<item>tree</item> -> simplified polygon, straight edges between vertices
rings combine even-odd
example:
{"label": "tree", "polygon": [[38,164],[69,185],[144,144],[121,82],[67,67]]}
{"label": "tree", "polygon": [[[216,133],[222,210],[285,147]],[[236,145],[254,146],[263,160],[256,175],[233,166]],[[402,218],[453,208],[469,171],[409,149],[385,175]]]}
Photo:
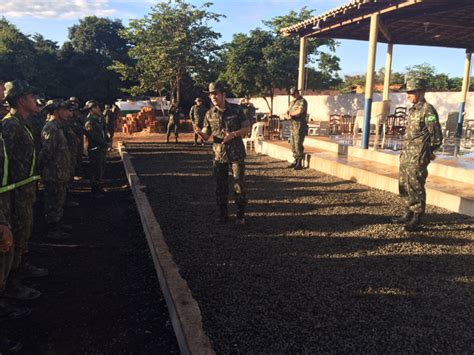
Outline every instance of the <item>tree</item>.
{"label": "tree", "polygon": [[[276,17],[269,21],[263,22],[269,30],[255,29],[247,35],[241,33],[234,36],[232,41],[225,46],[224,57],[226,67],[220,78],[229,84],[236,95],[247,95],[260,96],[266,100],[269,111],[273,113],[273,98],[275,89],[288,89],[295,85],[298,72],[299,50],[299,40],[294,37],[284,37],[280,35],[279,29],[312,17],[312,11],[304,7],[299,12],[291,11],[288,15]],[[338,60],[329,55],[324,56],[319,48],[326,45],[333,52],[337,43],[329,39],[316,39],[312,38],[307,43],[308,62],[318,62],[323,70],[331,70],[326,72],[327,76],[333,76],[334,70],[339,71]]]}
{"label": "tree", "polygon": [[215,41],[221,36],[209,27],[208,22],[217,21],[223,16],[207,10],[213,3],[205,3],[199,8],[180,0],[171,2],[161,2],[153,7],[151,13],[141,19],[130,21],[129,27],[121,32],[122,37],[132,45],[127,55],[135,62],[130,64],[115,60],[112,68],[120,74],[123,79],[133,80],[138,83],[131,88],[132,94],[161,93],[168,92],[179,104],[181,83],[186,73],[193,78],[204,77],[209,74],[209,67],[215,58],[214,54],[219,48]]}

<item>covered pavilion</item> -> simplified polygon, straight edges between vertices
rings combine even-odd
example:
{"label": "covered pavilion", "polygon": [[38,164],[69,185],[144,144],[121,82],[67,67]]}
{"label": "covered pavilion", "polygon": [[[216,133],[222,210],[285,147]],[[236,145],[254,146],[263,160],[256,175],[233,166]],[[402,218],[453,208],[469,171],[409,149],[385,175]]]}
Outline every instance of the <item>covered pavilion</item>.
{"label": "covered pavilion", "polygon": [[322,14],[296,24],[282,29],[282,34],[287,36],[296,35],[300,38],[300,51],[298,85],[300,91],[304,86],[304,68],[306,61],[306,49],[307,39],[312,37],[340,39],[365,40],[369,41],[364,120],[363,127],[362,147],[367,149],[369,145],[370,125],[374,80],[377,42],[387,43],[386,65],[383,96],[383,100],[388,100],[392,61],[393,45],[397,44],[457,48],[466,49],[466,54],[464,76],[460,102],[458,123],[456,135],[460,138],[462,131],[466,99],[469,90],[472,52],[474,48],[474,0],[353,0],[346,4]]}

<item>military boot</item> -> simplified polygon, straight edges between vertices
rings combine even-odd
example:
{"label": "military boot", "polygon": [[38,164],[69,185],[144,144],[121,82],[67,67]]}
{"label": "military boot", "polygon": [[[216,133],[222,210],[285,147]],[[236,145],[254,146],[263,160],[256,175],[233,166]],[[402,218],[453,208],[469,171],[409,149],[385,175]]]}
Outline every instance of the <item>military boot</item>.
{"label": "military boot", "polygon": [[171,135],[167,134],[166,141],[166,143],[169,143],[169,140],[170,136]]}
{"label": "military boot", "polygon": [[247,223],[246,219],[245,218],[245,207],[241,206],[238,206],[237,208],[236,221],[236,225],[246,225]]}
{"label": "military boot", "polygon": [[289,169],[295,168],[295,167],[297,164],[297,160],[295,159],[292,163],[287,166],[288,170]]}
{"label": "military boot", "polygon": [[405,223],[409,221],[413,216],[413,212],[410,210],[406,210],[404,214],[403,215],[398,217],[394,217],[391,219],[392,223]]}
{"label": "military boot", "polygon": [[4,297],[22,301],[38,299],[42,294],[41,292],[37,290],[27,286],[22,283],[20,278],[15,272],[12,276],[11,274],[6,289],[3,294]]}
{"label": "military boot", "polygon": [[421,214],[415,213],[414,213],[410,220],[405,223],[404,229],[407,231],[412,231],[416,230],[419,226],[421,222]]}
{"label": "military boot", "polygon": [[219,204],[219,209],[218,216],[216,222],[220,224],[224,224],[228,222],[228,208],[227,204],[221,204],[220,206]]}
{"label": "military boot", "polygon": [[0,335],[0,352],[3,353],[15,353],[20,351],[23,347],[22,343],[10,339],[4,335]]}
{"label": "military boot", "polygon": [[3,294],[0,300],[0,321],[5,321],[22,318],[29,316],[31,314],[31,310],[29,308],[23,307],[18,307],[10,303],[7,299],[3,298]]}
{"label": "military boot", "polygon": [[302,160],[303,159],[297,159],[296,162],[296,164],[293,169],[296,170],[301,170],[303,169]]}
{"label": "military boot", "polygon": [[175,143],[178,143],[178,138],[179,137],[175,136]]}
{"label": "military boot", "polygon": [[20,278],[36,278],[48,276],[49,272],[46,268],[42,268],[35,266],[31,264],[27,261],[23,261],[20,266],[17,272]]}

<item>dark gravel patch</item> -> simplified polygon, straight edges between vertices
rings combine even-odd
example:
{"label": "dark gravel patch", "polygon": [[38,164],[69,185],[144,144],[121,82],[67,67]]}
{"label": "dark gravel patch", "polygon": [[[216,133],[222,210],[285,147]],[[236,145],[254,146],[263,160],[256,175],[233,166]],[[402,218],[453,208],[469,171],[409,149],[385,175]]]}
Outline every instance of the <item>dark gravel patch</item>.
{"label": "dark gravel patch", "polygon": [[286,163],[263,156],[251,155],[247,160],[250,205],[248,209],[249,227],[239,228],[232,224],[221,226],[213,224],[215,209],[210,149],[183,144],[176,145],[128,143],[128,148],[174,257],[202,310],[205,329],[218,353],[346,353],[350,352],[375,353],[470,353],[474,352],[473,333],[474,286],[473,227],[472,219],[437,208],[429,207],[424,228],[418,232],[406,234],[401,226],[391,224],[389,218],[402,212],[402,204],[397,196],[310,170],[296,172],[285,169]]}
{"label": "dark gravel patch", "polygon": [[127,185],[122,163],[115,152],[109,159],[106,175],[107,186],[111,188],[104,199],[98,200],[91,199],[86,181],[78,182],[74,189],[75,197],[82,206],[66,210],[66,222],[74,227],[72,239],[61,243],[72,247],[50,245],[52,241],[44,238],[41,203],[36,206],[35,234],[31,244],[31,259],[34,264],[47,267],[50,273],[48,277],[27,282],[43,292],[42,298],[28,304],[32,309],[32,314],[29,318],[8,323],[8,334],[19,338],[24,344],[23,354],[149,354],[156,353],[177,354],[179,351],[167,310],[131,191]]}

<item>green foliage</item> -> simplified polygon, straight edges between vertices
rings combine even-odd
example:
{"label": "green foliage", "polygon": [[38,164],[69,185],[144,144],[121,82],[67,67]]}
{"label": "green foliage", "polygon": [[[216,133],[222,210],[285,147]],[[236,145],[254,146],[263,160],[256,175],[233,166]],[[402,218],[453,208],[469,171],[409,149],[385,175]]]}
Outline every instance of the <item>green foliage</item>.
{"label": "green foliage", "polygon": [[212,75],[211,65],[218,63],[220,59],[215,55],[219,48],[216,42],[220,35],[207,24],[212,21],[218,21],[222,15],[207,11],[213,3],[205,3],[199,8],[180,0],[171,2],[161,2],[154,6],[149,14],[142,19],[132,20],[127,29],[121,31],[121,35],[131,46],[128,53],[133,62],[114,61],[111,67],[121,75],[122,79],[136,81],[129,91],[134,94],[160,93],[167,92],[179,102],[181,82],[186,73],[200,82]]}

